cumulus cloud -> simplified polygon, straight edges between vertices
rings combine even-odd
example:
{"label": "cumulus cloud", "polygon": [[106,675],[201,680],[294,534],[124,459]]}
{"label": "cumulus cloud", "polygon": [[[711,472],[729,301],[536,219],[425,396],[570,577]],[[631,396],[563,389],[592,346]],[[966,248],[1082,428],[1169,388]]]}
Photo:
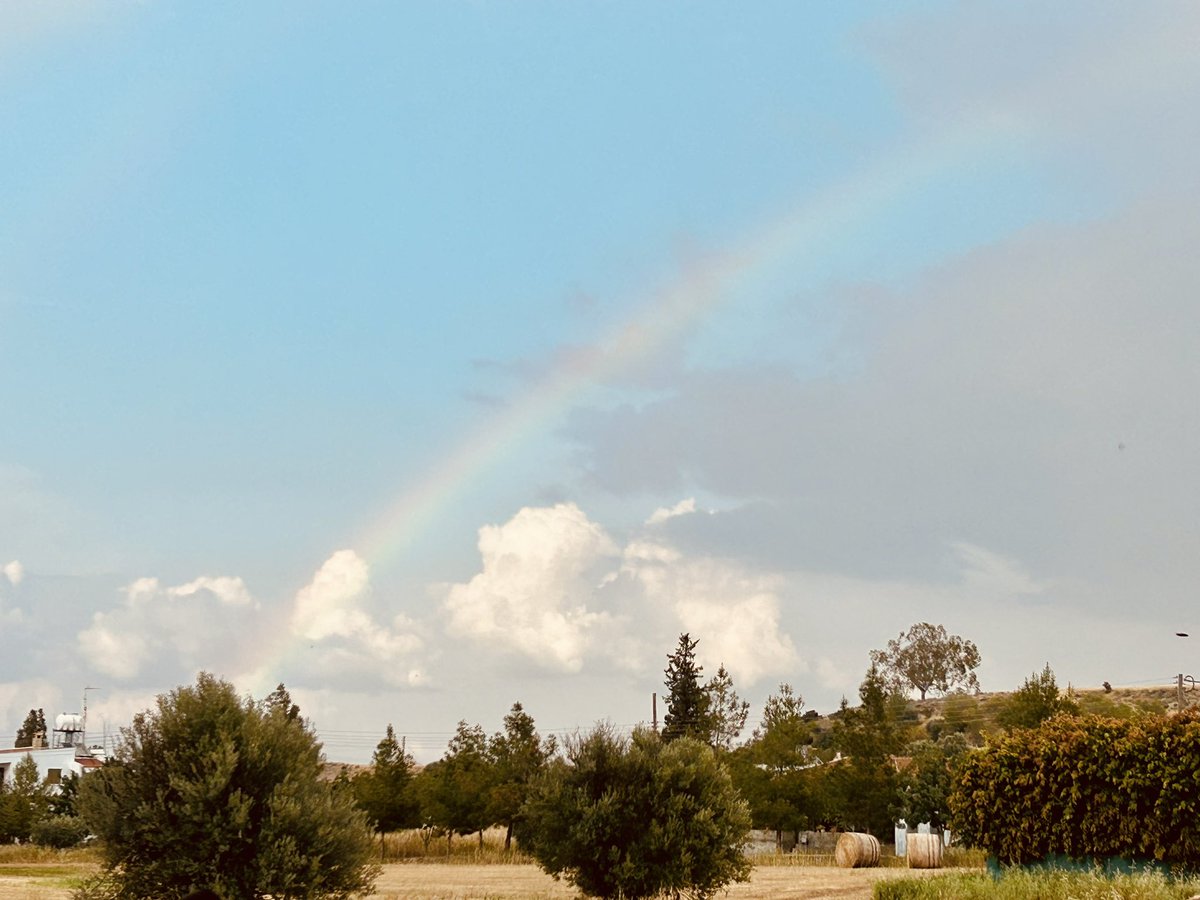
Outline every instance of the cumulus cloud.
{"label": "cumulus cloud", "polygon": [[3,566],[2,570],[3,574],[13,586],[20,584],[24,577],[24,568],[20,561],[14,560]]}
{"label": "cumulus cloud", "polygon": [[222,669],[249,640],[254,627],[253,600],[240,577],[204,576],[180,586],[165,586],[155,577],[137,578],[123,588],[123,601],[111,610],[94,612],[89,626],[77,633],[77,646],[97,671],[121,681],[131,680],[151,669],[164,675],[189,677],[195,668]]}
{"label": "cumulus cloud", "polygon": [[311,582],[297,593],[293,606],[290,629],[294,636],[310,643],[317,671],[322,677],[349,678],[369,672],[392,685],[427,685],[431,679],[412,677],[410,665],[425,646],[420,624],[403,614],[394,615],[389,623],[381,622],[368,607],[372,595],[369,566],[354,550],[345,549],[336,552],[318,569]]}
{"label": "cumulus cloud", "polygon": [[333,554],[317,571],[312,582],[297,593],[291,628],[296,634],[316,641],[332,636],[350,636],[369,627],[369,619],[359,606],[369,590],[369,572],[367,563],[352,550],[342,550]]}
{"label": "cumulus cloud", "polygon": [[547,668],[571,672],[580,670],[594,629],[606,620],[604,615],[588,608],[604,573],[598,567],[617,556],[617,548],[604,529],[589,520],[575,504],[565,503],[546,508],[523,508],[504,525],[480,528],[478,545],[483,569],[467,583],[448,586],[444,600],[450,633],[503,646]]}
{"label": "cumulus cloud", "polygon": [[[635,534],[622,549],[574,503],[542,508],[524,508],[504,525],[484,527],[480,532],[481,572],[468,582],[447,587],[444,602],[450,632],[485,645],[500,646],[545,668],[578,673],[587,659],[605,658],[622,668],[648,672],[656,668],[663,653],[680,631],[690,631],[702,639],[700,655],[714,667],[722,662],[741,681],[749,685],[766,676],[795,671],[801,664],[794,646],[781,627],[777,577],[755,575],[731,561],[689,557],[663,539]],[[685,500],[674,514],[686,514],[694,503]]]}
{"label": "cumulus cloud", "polygon": [[767,676],[793,673],[804,668],[791,639],[782,629],[779,590],[783,582],[778,576],[754,574],[732,561],[708,558],[688,558],[670,547],[647,540],[630,544],[622,570],[642,587],[647,602],[672,609],[681,629],[702,638],[697,655],[712,669],[723,663],[736,679],[750,685]]}

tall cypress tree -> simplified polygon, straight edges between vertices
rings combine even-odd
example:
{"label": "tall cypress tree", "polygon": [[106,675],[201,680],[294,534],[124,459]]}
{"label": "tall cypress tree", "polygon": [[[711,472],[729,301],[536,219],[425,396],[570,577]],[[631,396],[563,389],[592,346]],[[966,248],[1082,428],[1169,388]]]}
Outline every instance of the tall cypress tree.
{"label": "tall cypress tree", "polygon": [[669,742],[684,736],[694,737],[706,743],[711,743],[712,725],[710,711],[710,696],[701,681],[702,667],[695,662],[695,649],[699,641],[690,639],[690,634],[685,633],[680,636],[675,652],[668,656],[668,666],[665,671],[666,709],[662,734],[664,741]]}

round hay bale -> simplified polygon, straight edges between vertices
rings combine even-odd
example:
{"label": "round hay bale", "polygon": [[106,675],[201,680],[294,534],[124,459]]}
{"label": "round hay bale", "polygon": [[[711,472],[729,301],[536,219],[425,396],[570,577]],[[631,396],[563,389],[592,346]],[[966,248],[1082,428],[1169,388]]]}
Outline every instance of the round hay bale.
{"label": "round hay bale", "polygon": [[907,860],[909,868],[918,869],[938,869],[942,867],[942,847],[941,836],[936,834],[909,834],[907,840]]}
{"label": "round hay bale", "polygon": [[835,861],[839,867],[848,868],[873,867],[878,866],[880,858],[880,843],[873,835],[863,833],[847,832],[840,836],[835,847]]}

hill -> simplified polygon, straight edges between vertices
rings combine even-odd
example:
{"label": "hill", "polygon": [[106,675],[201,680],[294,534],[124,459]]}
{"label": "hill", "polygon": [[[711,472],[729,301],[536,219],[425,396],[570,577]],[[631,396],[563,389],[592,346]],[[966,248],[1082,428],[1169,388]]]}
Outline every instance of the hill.
{"label": "hill", "polygon": [[[936,740],[945,734],[962,733],[973,744],[981,743],[986,735],[1004,731],[996,719],[1006,704],[1012,692],[981,692],[976,694],[958,693],[922,701],[907,700],[900,721],[909,728],[908,740]],[[1070,689],[1083,714],[1127,718],[1146,713],[1159,714],[1174,711],[1177,707],[1175,686],[1157,686],[1144,688],[1084,689]],[[838,712],[816,718],[814,743],[818,747],[828,746]],[[1185,704],[1195,701],[1200,695],[1185,694]]]}

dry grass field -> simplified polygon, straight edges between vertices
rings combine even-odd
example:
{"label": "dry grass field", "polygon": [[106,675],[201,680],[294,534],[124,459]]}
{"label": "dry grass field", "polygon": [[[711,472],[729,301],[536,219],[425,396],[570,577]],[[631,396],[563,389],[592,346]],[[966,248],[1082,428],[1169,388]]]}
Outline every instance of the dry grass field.
{"label": "dry grass field", "polygon": [[[385,865],[372,900],[552,900],[565,900],[578,896],[569,886],[555,881],[533,865],[483,865],[406,863]],[[844,869],[808,866],[756,866],[750,882],[733,886],[726,895],[733,900],[826,900],[869,900],[873,883],[880,878],[919,877],[935,873],[896,868]],[[70,900],[72,881],[95,870],[94,865],[0,865],[0,900]]]}

